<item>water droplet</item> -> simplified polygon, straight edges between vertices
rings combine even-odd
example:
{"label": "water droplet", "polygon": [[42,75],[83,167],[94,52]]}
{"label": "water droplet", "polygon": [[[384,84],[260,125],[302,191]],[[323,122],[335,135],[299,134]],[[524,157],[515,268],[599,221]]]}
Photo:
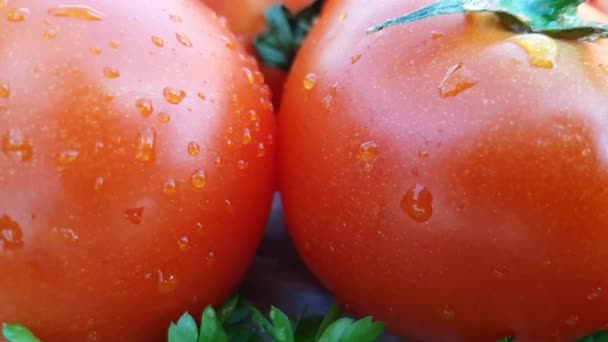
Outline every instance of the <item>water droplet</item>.
{"label": "water droplet", "polygon": [[440,96],[444,98],[449,97],[453,97],[458,95],[464,91],[471,88],[476,85],[478,81],[474,80],[470,72],[464,67],[462,63],[459,63],[450,68],[441,82],[439,86],[439,92]]}
{"label": "water droplet", "polygon": [[236,49],[236,45],[234,41],[231,39],[225,36],[220,36],[220,38],[224,43],[226,47],[232,50],[234,50]]}
{"label": "water droplet", "polygon": [[257,69],[254,73],[255,80],[258,84],[263,85],[264,85],[265,81],[265,78],[263,73],[258,70]]}
{"label": "water droplet", "polygon": [[204,93],[200,92],[198,92],[197,95],[199,98],[200,99],[204,101],[205,99],[206,101],[206,97]]}
{"label": "water droplet", "polygon": [[558,47],[554,39],[548,36],[541,34],[521,34],[508,39],[526,50],[529,58],[530,64],[536,67],[552,69],[555,66],[558,53]]}
{"label": "water droplet", "polygon": [[200,151],[200,147],[196,142],[192,141],[188,143],[187,148],[188,153],[192,156],[196,156],[199,155]]}
{"label": "water droplet", "polygon": [[170,196],[175,195],[177,192],[177,185],[175,180],[174,179],[170,179],[166,181],[163,186],[163,193]]}
{"label": "water droplet", "polygon": [[161,270],[157,270],[158,280],[157,287],[159,293],[163,294],[167,294],[171,293],[175,291],[177,287],[177,279],[173,273],[165,272]]}
{"label": "water droplet", "polygon": [[207,183],[207,178],[206,174],[204,170],[199,169],[194,171],[194,172],[191,176],[191,183],[193,188],[198,189],[204,189]]}
{"label": "water droplet", "polygon": [[138,208],[134,208],[126,209],[123,213],[125,219],[134,224],[139,224],[141,223],[143,219],[144,207],[136,207]]}
{"label": "water droplet", "polygon": [[371,163],[375,161],[378,156],[379,150],[379,146],[376,142],[372,141],[367,141],[359,146],[359,150],[357,155],[357,159],[365,163]]}
{"label": "water droplet", "polygon": [[105,181],[103,177],[97,177],[95,180],[93,188],[94,188],[94,190],[98,192],[102,190]]}
{"label": "water droplet", "polygon": [[431,37],[433,40],[437,40],[443,38],[444,36],[444,34],[440,32],[434,31],[431,32]]}
{"label": "water droplet", "polygon": [[10,87],[7,83],[1,82],[0,83],[0,98],[8,98],[11,96],[11,92]]}
{"label": "water droplet", "polygon": [[11,155],[15,159],[19,161],[27,161],[32,159],[33,155],[33,149],[30,143],[28,138],[24,135],[22,131],[18,129],[12,129],[3,135],[2,140],[2,151],[5,153]]}
{"label": "water droplet", "polygon": [[420,151],[418,152],[418,156],[421,160],[422,159],[429,157],[429,155],[430,155],[428,151]]}
{"label": "water droplet", "polygon": [[456,318],[455,311],[452,309],[446,306],[440,310],[440,315],[443,320],[450,321],[454,321]]}
{"label": "water droplet", "polygon": [[29,10],[25,8],[19,8],[8,11],[7,15],[7,19],[8,21],[16,23],[24,21],[29,14]]}
{"label": "water droplet", "polygon": [[341,21],[345,20],[348,14],[346,13],[348,12],[344,12],[340,14],[338,18]]}
{"label": "water droplet", "polygon": [[264,144],[261,141],[257,146],[257,156],[260,157],[264,157],[266,152]]}
{"label": "water droplet", "polygon": [[100,55],[102,53],[102,49],[98,47],[93,47],[89,49],[90,53],[94,54],[95,55]]}
{"label": "water droplet", "polygon": [[143,162],[151,162],[155,160],[156,154],[156,134],[153,128],[146,128],[138,133],[136,145],[136,160]]}
{"label": "water droplet", "polygon": [[52,16],[59,17],[63,17],[77,19],[93,21],[101,21],[104,19],[104,15],[100,12],[93,8],[87,6],[75,5],[61,5],[54,8],[48,10],[48,14]]}
{"label": "water droplet", "polygon": [[593,301],[598,299],[603,293],[603,289],[598,287],[599,288],[594,289],[592,292],[587,295],[587,299],[590,301]]}
{"label": "water droplet", "polygon": [[269,132],[268,137],[268,145],[273,145],[274,143],[274,137],[271,132],[270,134]]}
{"label": "water droplet", "polygon": [[571,315],[565,322],[565,324],[572,326],[577,324],[579,322],[580,318],[578,315]]}
{"label": "water droplet", "polygon": [[22,230],[18,223],[14,221],[7,215],[0,216],[0,241],[2,244],[3,250],[12,250],[17,249],[23,247],[24,242]]}
{"label": "water droplet", "polygon": [[176,34],[176,38],[178,41],[178,42],[187,47],[192,47],[193,45],[192,43],[186,35],[182,33],[178,32]]}
{"label": "water droplet", "polygon": [[323,110],[326,112],[330,112],[333,108],[334,104],[334,99],[337,94],[337,89],[338,85],[336,82],[332,87],[329,92],[321,101]]}
{"label": "water droplet", "polygon": [[110,67],[106,67],[103,69],[103,73],[106,78],[113,79],[118,78],[120,77],[120,73],[117,69]]}
{"label": "water droplet", "polygon": [[158,47],[163,47],[164,45],[164,40],[159,36],[154,35],[154,36],[151,37],[151,39],[154,45],[156,45]]}
{"label": "water droplet", "polygon": [[426,187],[419,185],[415,185],[406,192],[401,201],[401,206],[404,212],[411,218],[417,222],[426,222],[432,217],[432,194]]}
{"label": "water droplet", "polygon": [[168,103],[177,105],[177,104],[181,103],[186,96],[186,92],[182,90],[177,90],[173,88],[169,87],[165,87],[163,91],[163,95]]}
{"label": "water droplet", "polygon": [[303,83],[303,87],[307,90],[311,90],[315,87],[317,79],[316,75],[314,73],[310,73],[304,78]]}
{"label": "water droplet", "polygon": [[242,70],[243,74],[247,81],[250,86],[251,84],[251,86],[255,84],[255,78],[253,72],[248,68],[242,68]]}
{"label": "water droplet", "polygon": [[179,23],[183,22],[182,18],[180,16],[171,14],[170,16],[169,14],[169,18],[173,21]]}
{"label": "water droplet", "polygon": [[110,41],[109,46],[113,49],[119,49],[120,47],[120,43],[116,41]]}
{"label": "water droplet", "polygon": [[251,144],[252,140],[252,136],[250,131],[247,127],[246,129],[245,127],[243,135],[242,143],[246,145]]}
{"label": "water droplet", "polygon": [[69,242],[73,243],[77,242],[81,239],[80,238],[75,231],[71,228],[61,228],[53,227],[51,231],[54,233],[59,234],[66,240]]}
{"label": "water droplet", "polygon": [[43,33],[43,37],[48,40],[52,40],[52,39],[56,38],[57,34],[57,30],[54,28],[47,28]]}
{"label": "water droplet", "polygon": [[77,159],[79,155],[79,151],[77,150],[65,150],[67,151],[63,151],[58,155],[57,160],[58,164],[63,165],[67,165],[72,163],[77,160]]}
{"label": "water droplet", "polygon": [[244,160],[239,160],[237,163],[237,168],[238,166],[239,170],[246,170],[248,167],[248,162]]}
{"label": "water droplet", "polygon": [[158,122],[165,124],[170,122],[170,116],[167,114],[162,112],[157,115]]}
{"label": "water droplet", "polygon": [[355,64],[361,59],[362,55],[363,54],[358,54],[356,55],[351,57],[351,64]]}
{"label": "water droplet", "polygon": [[187,236],[181,236],[183,237],[179,238],[177,242],[179,250],[183,252],[187,251],[189,249],[190,245],[189,237]]}
{"label": "water droplet", "polygon": [[0,8],[5,8],[8,4],[7,5],[8,0],[0,0]]}
{"label": "water droplet", "polygon": [[146,118],[150,116],[153,113],[154,109],[152,103],[149,99],[145,98],[141,98],[136,101],[136,107],[139,111],[142,116]]}
{"label": "water droplet", "polygon": [[220,168],[221,166],[221,158],[218,154],[218,157],[217,155],[214,161],[214,165],[216,168]]}

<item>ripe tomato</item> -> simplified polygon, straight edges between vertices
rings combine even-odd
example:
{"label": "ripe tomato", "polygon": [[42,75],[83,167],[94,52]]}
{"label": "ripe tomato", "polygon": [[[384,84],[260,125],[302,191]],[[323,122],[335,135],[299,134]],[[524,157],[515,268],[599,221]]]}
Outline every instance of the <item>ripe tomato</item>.
{"label": "ripe tomato", "polygon": [[287,82],[279,120],[279,170],[288,228],[304,261],[329,289],[356,314],[374,315],[395,332],[422,341],[491,341],[514,335],[518,341],[564,341],[598,330],[608,322],[608,254],[604,247],[608,241],[608,164],[606,149],[608,134],[608,51],[605,45],[553,39],[541,34],[516,34],[502,28],[494,15],[449,15],[398,26],[366,37],[365,30],[385,20],[427,6],[431,1],[378,1],[369,7],[366,0],[337,0],[329,3],[297,58]]}
{"label": "ripe tomato", "polygon": [[[251,54],[255,55],[255,51],[253,43],[257,37],[265,32],[267,25],[264,14],[270,7],[281,3],[287,7],[292,13],[296,13],[311,5],[315,0],[233,0],[229,1],[225,0],[203,0],[210,8],[214,10],[220,15],[226,18],[228,25]],[[279,104],[287,72],[266,66],[261,63],[260,67],[273,93],[275,104]]]}
{"label": "ripe tomato", "polygon": [[266,223],[273,189],[273,148],[274,121],[267,87],[261,81],[261,74],[232,35],[200,1],[105,1],[81,0],[75,7],[58,0],[12,0],[0,9],[0,270],[0,322],[24,324],[47,341],[151,341],[163,338],[169,322],[187,310],[198,315],[204,305],[220,303],[234,290],[254,255]]}

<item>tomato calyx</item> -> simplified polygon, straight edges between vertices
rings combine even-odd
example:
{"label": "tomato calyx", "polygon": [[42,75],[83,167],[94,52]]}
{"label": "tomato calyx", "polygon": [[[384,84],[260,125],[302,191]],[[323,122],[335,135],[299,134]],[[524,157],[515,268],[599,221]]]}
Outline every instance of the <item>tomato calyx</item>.
{"label": "tomato calyx", "polygon": [[446,0],[442,0],[421,9],[386,21],[367,30],[368,35],[396,25],[402,25],[437,16],[461,13],[468,13],[483,12],[496,14],[504,26],[515,32],[540,33],[557,38],[570,39],[577,39],[593,41],[600,38],[608,37],[608,26],[592,22],[584,21],[577,13],[577,7],[586,0]]}
{"label": "tomato calyx", "polygon": [[301,11],[295,14],[290,12],[288,8],[283,5],[277,5],[269,8],[265,14],[265,18],[268,24],[268,30],[254,41],[254,46],[259,57],[263,64],[270,67],[283,70],[289,70],[294,58],[302,43],[314,25],[319,16],[325,0],[317,0]]}

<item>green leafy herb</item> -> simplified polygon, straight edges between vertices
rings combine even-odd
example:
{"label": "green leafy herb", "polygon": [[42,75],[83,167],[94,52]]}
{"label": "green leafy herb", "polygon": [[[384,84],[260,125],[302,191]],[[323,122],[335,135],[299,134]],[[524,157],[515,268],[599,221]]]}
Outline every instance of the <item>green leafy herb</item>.
{"label": "green leafy herb", "polygon": [[41,342],[33,333],[23,326],[19,325],[3,324],[2,335],[10,342]]}
{"label": "green leafy herb", "polygon": [[596,23],[584,21],[577,13],[577,7],[586,0],[456,0],[441,0],[418,10],[390,20],[369,29],[367,33],[374,33],[392,26],[406,24],[433,17],[458,13],[488,12],[496,14],[504,26],[516,32],[524,32],[543,33],[551,36],[563,38],[593,40],[603,37],[608,37],[608,26]]}
{"label": "green leafy herb", "polygon": [[254,45],[258,55],[263,63],[268,66],[284,70],[289,70],[294,58],[302,43],[316,21],[324,4],[325,0],[317,0],[312,5],[297,13],[293,14],[285,7],[281,5],[277,5],[269,8],[265,14],[265,18],[268,25],[268,30],[262,35],[255,40]]}

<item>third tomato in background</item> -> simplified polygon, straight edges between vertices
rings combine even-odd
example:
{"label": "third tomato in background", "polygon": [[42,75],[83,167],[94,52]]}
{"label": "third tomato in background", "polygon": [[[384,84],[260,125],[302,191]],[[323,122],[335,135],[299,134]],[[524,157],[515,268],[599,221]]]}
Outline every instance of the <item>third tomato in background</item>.
{"label": "third tomato in background", "polygon": [[[292,13],[296,13],[309,6],[315,1],[311,0],[288,0],[284,1],[278,0],[203,0],[209,7],[217,12],[221,16],[225,17],[228,23],[229,28],[236,34],[251,55],[257,56],[253,45],[254,40],[260,35],[264,33],[267,28],[267,24],[264,17],[264,13],[271,7],[283,3]],[[269,67],[260,62],[260,67],[266,79],[267,84],[271,87],[275,104],[279,104],[286,76],[286,72],[282,70]]]}
{"label": "third tomato in background", "polygon": [[352,312],[386,321],[390,330],[419,341],[492,341],[515,335],[518,341],[568,341],[603,328],[608,320],[608,253],[605,247],[608,242],[608,156],[606,148],[608,136],[608,49],[600,43],[554,38],[542,33],[516,34],[504,28],[493,14],[448,15],[394,27],[368,36],[365,30],[388,19],[429,5],[431,1],[376,1],[372,7],[364,0],[338,0],[328,2],[322,15],[302,49],[287,81],[281,109],[279,149],[280,177],[288,227],[302,258],[315,274]]}

